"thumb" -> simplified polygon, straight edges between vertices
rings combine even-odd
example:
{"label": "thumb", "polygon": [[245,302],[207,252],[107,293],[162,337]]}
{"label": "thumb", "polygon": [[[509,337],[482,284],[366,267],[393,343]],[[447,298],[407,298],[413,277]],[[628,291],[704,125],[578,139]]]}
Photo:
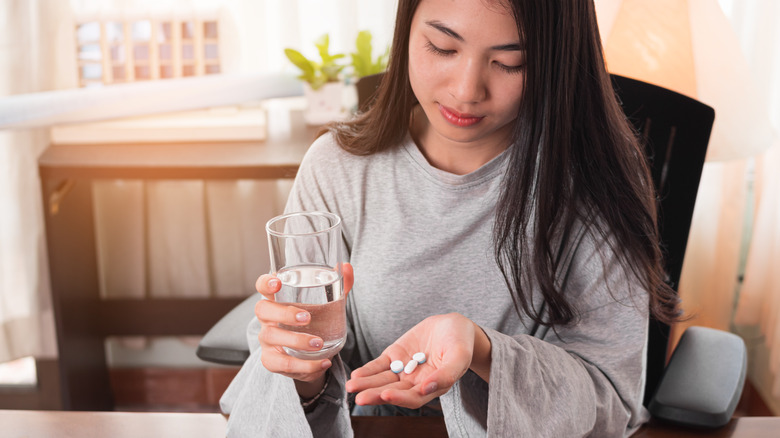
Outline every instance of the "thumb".
{"label": "thumb", "polygon": [[420,394],[425,397],[435,398],[448,392],[458,379],[454,377],[451,371],[445,368],[439,368],[428,376],[420,385]]}

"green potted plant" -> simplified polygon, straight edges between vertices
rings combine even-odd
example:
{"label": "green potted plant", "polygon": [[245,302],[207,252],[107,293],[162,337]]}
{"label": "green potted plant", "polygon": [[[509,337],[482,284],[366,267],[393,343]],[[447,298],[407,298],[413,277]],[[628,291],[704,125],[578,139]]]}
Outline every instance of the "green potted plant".
{"label": "green potted plant", "polygon": [[363,110],[369,105],[378,86],[383,73],[386,69],[389,55],[389,47],[374,60],[372,50],[372,35],[370,31],[365,30],[358,33],[355,44],[356,51],[350,54],[352,62],[352,77],[356,79],[356,87],[358,98],[358,102],[364,102],[360,109]]}
{"label": "green potted plant", "polygon": [[375,59],[373,58],[372,49],[372,34],[367,29],[359,32],[355,42],[355,51],[350,54],[352,62],[352,76],[358,79],[367,76],[384,72],[387,66],[387,62],[389,55],[389,48]]}
{"label": "green potted plant", "polygon": [[346,65],[336,62],[346,56],[342,54],[330,54],[329,35],[325,34],[318,38],[314,43],[318,50],[320,60],[316,61],[308,58],[298,51],[290,48],[285,48],[285,54],[290,61],[301,70],[300,79],[304,81],[304,92],[307,102],[307,106],[304,116],[307,123],[314,125],[318,125],[342,118],[346,115],[346,110],[343,104],[343,96],[344,86],[342,72]]}

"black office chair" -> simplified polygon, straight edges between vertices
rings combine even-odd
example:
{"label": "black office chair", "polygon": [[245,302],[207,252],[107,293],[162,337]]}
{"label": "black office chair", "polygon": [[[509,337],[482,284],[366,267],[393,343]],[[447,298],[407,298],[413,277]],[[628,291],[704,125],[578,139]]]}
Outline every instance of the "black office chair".
{"label": "black office chair", "polygon": [[[714,117],[714,110],[703,103],[663,88],[612,74],[613,85],[627,116],[644,140],[659,201],[659,223],[663,248],[666,254],[667,281],[674,287],[678,285],[701,174]],[[655,418],[688,426],[703,427],[719,427],[729,422],[740,398],[746,373],[747,348],[741,338],[728,332],[701,327],[691,327],[684,333],[667,366],[666,361],[669,326],[651,319],[647,360],[647,377],[644,403]],[[206,361],[240,366],[249,355],[245,331],[260,295],[255,293],[219,321],[203,338],[197,350],[197,356]],[[363,79],[374,82],[368,89],[373,91],[382,78],[382,74]],[[360,102],[370,101],[374,96],[369,93],[361,93]]]}
{"label": "black office chair", "polygon": [[[659,203],[659,225],[666,266],[667,282],[676,289],[679,283],[698,188],[714,117],[714,110],[701,102],[663,88],[625,77],[612,75],[613,85],[627,116],[644,140]],[[691,327],[685,331],[667,366],[666,357],[670,326],[651,319],[647,360],[647,378],[644,402],[654,417],[682,424],[703,427],[718,427],[726,424],[732,416],[741,395],[747,368],[747,354],[743,340],[732,333],[701,327]]]}

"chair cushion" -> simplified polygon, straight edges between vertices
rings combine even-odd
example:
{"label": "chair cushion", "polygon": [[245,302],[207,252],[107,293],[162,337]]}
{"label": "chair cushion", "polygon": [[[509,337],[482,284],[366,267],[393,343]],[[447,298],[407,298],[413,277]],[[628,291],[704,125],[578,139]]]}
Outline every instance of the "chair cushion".
{"label": "chair cushion", "polygon": [[263,297],[258,293],[247,298],[218,321],[205,335],[200,342],[196,352],[199,358],[206,361],[230,365],[242,365],[250,354],[246,336],[247,326],[254,316],[254,310],[256,303]]}

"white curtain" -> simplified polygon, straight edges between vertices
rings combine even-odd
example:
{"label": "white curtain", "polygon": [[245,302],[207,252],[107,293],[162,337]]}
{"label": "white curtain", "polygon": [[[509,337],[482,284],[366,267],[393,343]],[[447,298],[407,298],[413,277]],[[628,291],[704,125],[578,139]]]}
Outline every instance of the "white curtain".
{"label": "white curtain", "polygon": [[[775,409],[780,408],[780,271],[777,264],[780,259],[780,142],[776,136],[772,148],[756,159],[754,177],[754,201],[755,208],[752,212],[752,236],[747,257],[742,288],[739,292],[734,324],[741,328],[756,326],[762,335],[754,346],[751,342],[750,377],[761,393]],[[780,28],[776,25],[780,20],[780,2],[768,0],[723,0],[724,9],[729,16],[737,33],[759,89],[763,91],[761,103],[767,111],[776,134],[780,131]]]}
{"label": "white curtain", "polygon": [[[268,269],[264,222],[282,210],[290,182],[228,181],[98,181],[93,188],[101,290],[106,297],[189,296],[245,295],[253,292],[256,276]],[[179,18],[191,16],[218,18],[223,73],[297,73],[284,56],[283,48],[294,47],[311,56],[315,54],[314,40],[325,32],[330,34],[332,52],[350,52],[359,30],[372,30],[376,50],[383,50],[392,38],[396,0],[48,0],[6,0],[0,3],[0,96],[77,87],[74,28],[75,22],[112,17],[118,19],[169,16]],[[0,131],[0,362],[31,354],[40,357],[56,355],[37,164],[38,155],[48,146],[48,130],[10,129]]]}
{"label": "white curtain", "polygon": [[[43,224],[41,193],[37,169],[37,156],[47,146],[48,133],[46,129],[0,130],[0,362],[25,356],[54,357],[56,353]],[[0,2],[0,96],[49,90],[61,87],[61,80],[50,75],[58,57],[52,36],[60,31],[59,21],[64,14],[62,5],[56,1],[12,0]]]}

